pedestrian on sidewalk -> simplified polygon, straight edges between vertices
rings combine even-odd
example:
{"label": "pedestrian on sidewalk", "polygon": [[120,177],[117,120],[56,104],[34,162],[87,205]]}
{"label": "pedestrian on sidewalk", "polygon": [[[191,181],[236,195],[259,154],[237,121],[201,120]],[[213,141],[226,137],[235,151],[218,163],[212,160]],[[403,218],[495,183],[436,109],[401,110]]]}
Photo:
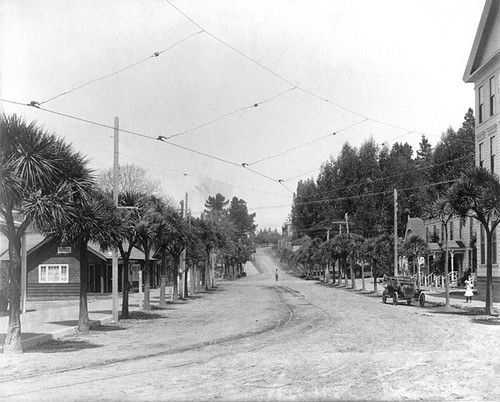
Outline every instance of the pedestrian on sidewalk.
{"label": "pedestrian on sidewalk", "polygon": [[275,272],[275,278],[277,282],[278,280],[278,269],[276,269]]}
{"label": "pedestrian on sidewalk", "polygon": [[465,280],[466,290],[465,294],[466,302],[472,302],[473,290],[473,282],[471,277],[470,275],[466,281]]}

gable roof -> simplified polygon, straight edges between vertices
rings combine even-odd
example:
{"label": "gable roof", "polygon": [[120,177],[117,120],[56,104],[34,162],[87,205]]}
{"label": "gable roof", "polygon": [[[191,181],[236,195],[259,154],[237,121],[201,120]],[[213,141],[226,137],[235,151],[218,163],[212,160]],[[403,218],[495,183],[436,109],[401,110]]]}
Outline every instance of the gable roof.
{"label": "gable roof", "polygon": [[418,218],[408,218],[408,220],[405,233],[405,240],[411,235],[418,235],[420,238],[425,239],[425,227],[424,222],[422,219]]}
{"label": "gable roof", "polygon": [[474,77],[478,71],[495,57],[500,54],[500,2],[497,0],[487,0],[484,7],[466,67],[463,77],[463,81],[468,82],[474,82]]}

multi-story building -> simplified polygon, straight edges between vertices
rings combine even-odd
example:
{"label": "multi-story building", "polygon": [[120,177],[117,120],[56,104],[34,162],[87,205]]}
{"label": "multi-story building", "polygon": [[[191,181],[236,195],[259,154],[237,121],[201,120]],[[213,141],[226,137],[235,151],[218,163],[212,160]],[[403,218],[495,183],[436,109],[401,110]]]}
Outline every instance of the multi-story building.
{"label": "multi-story building", "polygon": [[[464,74],[463,79],[466,83],[473,83],[475,88],[475,137],[476,165],[484,167],[497,174],[500,174],[500,168],[496,159],[500,138],[500,4],[499,0],[487,0],[482,14]],[[480,294],[485,292],[486,260],[485,234],[480,225],[476,222],[478,256],[477,287]],[[495,233],[493,253],[493,291],[494,301],[500,301],[500,268],[498,262],[497,234]]]}
{"label": "multi-story building", "polygon": [[412,235],[417,235],[426,241],[427,245],[427,250],[425,262],[422,267],[422,275],[428,275],[432,273],[441,272],[437,264],[438,260],[443,258],[444,252],[448,249],[448,270],[454,283],[459,279],[467,272],[476,273],[476,252],[474,244],[474,240],[476,236],[474,225],[473,218],[468,218],[463,220],[458,217],[452,217],[447,224],[446,231],[440,220],[433,218],[409,218],[407,224],[405,235],[405,241]]}

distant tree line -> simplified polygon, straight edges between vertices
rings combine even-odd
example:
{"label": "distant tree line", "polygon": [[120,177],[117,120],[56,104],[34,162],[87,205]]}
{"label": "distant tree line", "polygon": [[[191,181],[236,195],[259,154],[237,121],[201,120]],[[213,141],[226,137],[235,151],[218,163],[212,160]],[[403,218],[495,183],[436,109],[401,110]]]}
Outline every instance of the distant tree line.
{"label": "distant tree line", "polygon": [[393,190],[398,189],[398,237],[403,235],[408,216],[415,217],[422,216],[426,206],[431,204],[441,196],[462,173],[474,165],[474,118],[472,108],[465,115],[462,125],[456,132],[451,126],[442,135],[437,145],[433,148],[424,134],[416,153],[408,143],[395,142],[390,149],[386,144],[379,145],[371,138],[367,140],[358,148],[354,147],[346,141],[337,157],[331,157],[322,164],[317,179],[301,180],[298,184],[291,212],[291,222],[295,240],[307,234],[310,238],[326,238],[326,230],[331,229],[335,233],[339,226],[333,222],[343,221],[348,213],[350,230],[367,238],[393,232],[394,224],[394,201]]}

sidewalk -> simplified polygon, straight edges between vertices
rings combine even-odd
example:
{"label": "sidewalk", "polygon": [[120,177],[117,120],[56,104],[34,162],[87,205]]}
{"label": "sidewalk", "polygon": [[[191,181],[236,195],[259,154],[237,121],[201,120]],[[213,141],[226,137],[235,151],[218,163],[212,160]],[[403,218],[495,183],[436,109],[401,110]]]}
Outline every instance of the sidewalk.
{"label": "sidewalk", "polygon": [[[67,335],[77,332],[77,328],[79,311],[79,299],[73,299],[62,301],[27,301],[27,312],[21,315],[22,345],[24,350],[31,348],[54,339],[58,339]],[[89,318],[91,327],[100,326],[106,323],[112,322],[112,294],[89,296],[88,301]],[[8,327],[9,316],[2,316],[0,319],[0,352],[2,352],[5,339]],[[129,296],[129,307],[130,311],[137,310],[139,306],[139,293],[131,293]],[[159,296],[159,289],[151,289],[151,301],[154,303]],[[119,312],[121,312],[121,300],[122,295],[119,293]]]}
{"label": "sidewalk", "polygon": [[[472,302],[466,303],[464,296],[450,295],[450,306],[458,309],[465,310],[476,313],[480,313],[484,311],[485,301],[478,300],[473,297]],[[426,303],[432,303],[436,305],[445,305],[445,291],[428,291],[424,290],[426,295]],[[496,313],[500,313],[500,303],[496,302],[497,303],[493,303],[493,309]]]}

